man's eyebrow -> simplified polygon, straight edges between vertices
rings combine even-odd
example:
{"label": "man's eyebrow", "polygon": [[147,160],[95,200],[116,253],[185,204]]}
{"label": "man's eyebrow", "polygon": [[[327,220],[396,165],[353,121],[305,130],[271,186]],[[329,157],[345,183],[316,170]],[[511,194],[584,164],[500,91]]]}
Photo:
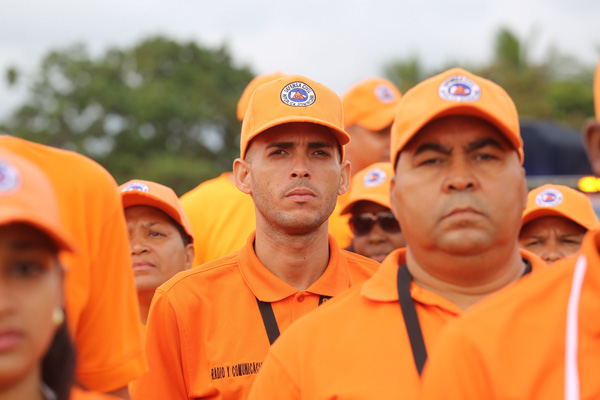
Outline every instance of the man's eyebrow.
{"label": "man's eyebrow", "polygon": [[309,148],[334,148],[334,145],[328,142],[310,142],[308,145]]}
{"label": "man's eyebrow", "polygon": [[428,142],[421,144],[417,149],[414,154],[415,156],[423,152],[428,151],[432,151],[440,153],[447,155],[450,155],[452,151],[451,149],[442,145],[438,143],[432,142]]}
{"label": "man's eyebrow", "polygon": [[496,148],[500,150],[505,150],[505,148],[499,141],[494,138],[490,137],[485,137],[487,138],[482,138],[469,143],[465,147],[465,152],[469,152],[477,150],[487,146],[491,146]]}
{"label": "man's eyebrow", "polygon": [[273,148],[290,148],[294,146],[294,142],[273,142],[269,144],[268,144],[266,148],[268,149]]}

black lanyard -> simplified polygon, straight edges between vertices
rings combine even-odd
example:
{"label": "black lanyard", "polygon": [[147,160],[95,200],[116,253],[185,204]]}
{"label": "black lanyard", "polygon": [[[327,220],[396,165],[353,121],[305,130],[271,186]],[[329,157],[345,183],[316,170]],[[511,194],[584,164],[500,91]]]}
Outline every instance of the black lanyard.
{"label": "black lanyard", "polygon": [[[271,303],[260,301],[257,297],[256,299],[267,334],[271,346],[280,335],[280,333]],[[330,296],[321,295],[319,300],[318,307],[332,297]]]}
{"label": "black lanyard", "polygon": [[[405,325],[407,330],[414,360],[419,375],[421,375],[424,365],[427,359],[427,353],[420,324],[418,318],[414,302],[410,292],[410,285],[412,278],[406,264],[399,267],[397,277],[397,287],[399,298],[399,302],[402,312]],[[530,273],[532,269],[529,259],[523,259],[526,265],[523,275],[524,276]]]}

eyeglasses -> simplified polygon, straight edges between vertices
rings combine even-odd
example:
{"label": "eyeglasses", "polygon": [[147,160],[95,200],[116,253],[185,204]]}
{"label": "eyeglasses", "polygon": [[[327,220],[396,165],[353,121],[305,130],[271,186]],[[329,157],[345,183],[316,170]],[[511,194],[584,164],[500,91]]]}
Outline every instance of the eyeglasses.
{"label": "eyeglasses", "polygon": [[369,234],[375,225],[378,224],[385,233],[397,233],[401,231],[399,224],[392,213],[379,214],[377,215],[370,213],[364,213],[362,214],[351,217],[349,221],[350,227],[355,236],[363,236]]}

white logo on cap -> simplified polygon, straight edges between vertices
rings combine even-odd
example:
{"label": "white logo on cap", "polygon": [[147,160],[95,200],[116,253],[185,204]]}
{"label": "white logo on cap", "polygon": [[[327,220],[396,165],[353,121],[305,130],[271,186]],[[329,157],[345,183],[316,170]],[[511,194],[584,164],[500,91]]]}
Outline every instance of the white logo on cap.
{"label": "white logo on cap", "polygon": [[381,84],[376,87],[374,93],[376,98],[380,101],[384,103],[391,103],[395,100],[395,96],[394,94],[390,89],[390,88],[385,85]]}
{"label": "white logo on cap", "polygon": [[149,192],[149,187],[145,184],[141,182],[131,182],[131,183],[125,186],[122,190],[122,192],[135,191],[145,192]]}
{"label": "white logo on cap", "polygon": [[448,78],[441,83],[438,89],[438,96],[444,100],[459,102],[473,102],[479,99],[481,94],[481,89],[476,83],[466,76],[460,75],[455,75]]}
{"label": "white logo on cap", "polygon": [[536,196],[535,201],[536,204],[541,207],[554,207],[562,203],[563,199],[563,194],[558,190],[553,188],[549,188],[542,191]]}
{"label": "white logo on cap", "polygon": [[21,181],[19,171],[14,167],[8,163],[0,159],[0,194],[6,194],[19,186]]}
{"label": "white logo on cap", "polygon": [[316,98],[315,93],[311,87],[303,82],[297,81],[287,84],[282,90],[280,96],[283,103],[289,106],[296,107],[306,107],[311,105],[315,102]]}
{"label": "white logo on cap", "polygon": [[375,168],[367,173],[363,179],[363,187],[374,187],[382,185],[385,182],[387,175],[385,171],[379,168]]}

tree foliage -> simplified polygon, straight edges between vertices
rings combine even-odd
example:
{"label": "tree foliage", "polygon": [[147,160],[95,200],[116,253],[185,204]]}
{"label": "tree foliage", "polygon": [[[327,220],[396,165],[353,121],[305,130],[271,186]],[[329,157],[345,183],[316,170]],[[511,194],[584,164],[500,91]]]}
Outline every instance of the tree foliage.
{"label": "tree foliage", "polygon": [[[161,37],[153,37],[127,49],[112,48],[96,58],[91,57],[84,46],[78,45],[50,53],[44,58],[31,88],[29,99],[4,124],[3,129],[13,135],[54,146],[73,150],[94,158],[106,167],[119,183],[134,178],[153,180],[172,186],[180,195],[202,181],[230,168],[239,151],[239,135],[240,127],[235,115],[236,104],[242,91],[253,76],[248,68],[235,66],[226,48],[209,49],[201,47],[194,42],[180,43]],[[14,81],[16,73],[8,71],[7,78]]]}

